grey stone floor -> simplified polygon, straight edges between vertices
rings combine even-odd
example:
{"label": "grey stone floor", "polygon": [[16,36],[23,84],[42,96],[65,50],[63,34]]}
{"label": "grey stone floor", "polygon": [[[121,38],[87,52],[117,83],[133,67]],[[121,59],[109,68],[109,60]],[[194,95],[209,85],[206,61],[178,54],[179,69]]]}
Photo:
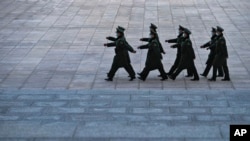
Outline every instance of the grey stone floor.
{"label": "grey stone floor", "polygon": [[[66,0],[1,0],[0,6],[0,88],[23,89],[28,89],[32,88],[41,89],[101,89],[105,88],[120,89],[191,89],[195,88],[212,89],[218,89],[222,88],[235,89],[249,88],[250,84],[250,77],[249,73],[250,67],[249,58],[250,50],[249,46],[250,36],[250,30],[249,2],[246,0],[240,0],[236,2],[232,0],[165,0],[152,1],[146,0],[130,0],[126,1],[116,0]],[[112,83],[107,83],[103,80],[110,68],[114,54],[113,48],[104,48],[102,44],[107,42],[105,37],[111,35],[115,36],[115,28],[119,25],[126,27],[126,36],[129,43],[135,48],[143,43],[138,40],[142,37],[148,36],[150,22],[152,22],[159,26],[159,35],[166,53],[163,62],[167,72],[174,61],[176,53],[176,49],[171,49],[169,44],[164,43],[164,39],[175,38],[179,24],[189,28],[193,32],[192,39],[197,58],[195,62],[199,73],[204,70],[207,55],[209,51],[198,48],[203,44],[209,40],[210,32],[212,26],[220,25],[225,28],[225,33],[230,57],[228,63],[232,80],[231,82],[209,82],[204,77],[198,82],[190,82],[189,79],[184,78],[185,72],[180,75],[175,82],[169,80],[161,83],[155,75],[159,75],[157,71],[151,72],[146,82],[142,82],[138,80],[132,82],[128,82],[127,74],[124,69],[120,69]],[[138,50],[137,54],[131,54],[132,64],[136,72],[140,72],[144,66],[146,54],[146,50],[142,51]]]}
{"label": "grey stone floor", "polygon": [[[250,123],[249,103],[250,83],[250,15],[250,5],[249,0],[125,0],[14,0],[0,0],[0,140],[9,141],[49,141],[54,140],[63,141],[94,140],[107,141],[153,140],[190,141],[228,141],[229,124],[239,123],[243,124]],[[169,80],[162,82],[157,77],[158,71],[151,72],[146,82],[136,80],[132,82],[128,81],[127,73],[122,69],[118,71],[113,82],[105,82],[106,73],[110,68],[114,54],[114,48],[104,48],[102,44],[107,42],[106,36],[115,36],[115,30],[118,25],[125,27],[127,41],[135,48],[143,43],[138,38],[148,36],[150,22],[157,24],[160,39],[166,52],[163,62],[167,72],[175,59],[176,50],[170,48],[169,44],[164,43],[164,39],[175,38],[179,24],[189,28],[193,32],[191,37],[196,55],[195,63],[199,73],[203,72],[207,57],[208,51],[198,47],[209,40],[211,27],[218,25],[224,27],[229,53],[228,64],[232,81],[228,82],[219,81],[209,83],[205,77],[198,82],[192,82],[184,76],[186,72],[182,72],[175,81]],[[143,69],[147,51],[138,50],[136,54],[131,54],[132,64],[137,73]]]}

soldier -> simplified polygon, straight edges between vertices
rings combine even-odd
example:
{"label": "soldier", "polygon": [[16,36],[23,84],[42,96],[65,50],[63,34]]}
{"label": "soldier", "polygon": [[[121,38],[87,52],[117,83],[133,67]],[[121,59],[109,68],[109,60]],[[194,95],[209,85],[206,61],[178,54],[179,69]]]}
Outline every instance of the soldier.
{"label": "soldier", "polygon": [[[157,27],[157,26],[151,23],[150,27],[149,25],[150,31],[151,32],[155,32],[156,34],[156,38],[159,44],[160,52],[163,54],[165,54],[165,52],[163,48],[161,43],[160,42],[159,37],[157,33],[157,29],[156,31]],[[141,38],[140,41],[150,42],[151,38]],[[161,77],[161,75],[158,75],[158,77]],[[140,73],[139,75],[141,75]]]}
{"label": "soldier", "polygon": [[229,70],[228,71],[227,61],[228,55],[226,41],[223,35],[223,33],[224,29],[219,26],[217,26],[216,33],[218,37],[217,38],[215,45],[215,56],[213,62],[213,74],[211,79],[208,80],[212,81],[216,81],[216,75],[218,68],[222,66],[225,74],[224,79],[221,80],[224,81],[230,81]]}
{"label": "soldier", "polygon": [[162,78],[161,80],[163,81],[167,79],[168,78],[164,69],[163,65],[161,61],[162,57],[160,50],[159,43],[157,37],[157,33],[152,31],[151,30],[150,37],[151,35],[150,41],[147,45],[143,45],[138,47],[138,49],[148,49],[147,57],[145,65],[145,67],[141,73],[138,73],[138,75],[140,75],[139,79],[145,81],[150,71],[157,69],[158,69],[160,73]]}
{"label": "soldier", "polygon": [[[210,49],[210,54],[209,52],[208,58],[206,62],[206,67],[203,73],[199,75],[206,77],[207,77],[208,74],[212,66],[213,61],[215,56],[215,43],[217,39],[216,32],[216,30],[213,26],[212,28],[212,36],[210,41],[200,47],[201,48],[205,48]],[[224,75],[222,68],[223,67],[218,67],[218,77],[223,77]]]}
{"label": "soldier", "polygon": [[[161,43],[160,42],[157,32],[156,28],[157,30],[157,26],[151,23],[150,27],[148,28],[150,28],[150,32],[155,32],[156,34],[156,38],[158,41],[160,49],[160,52],[163,54],[165,54],[165,52],[163,48]],[[143,41],[150,42],[150,39],[152,38],[141,38],[140,41]]]}
{"label": "soldier", "polygon": [[115,54],[113,61],[112,66],[108,74],[107,73],[108,78],[104,80],[108,81],[112,81],[114,76],[116,72],[120,67],[124,67],[127,72],[129,73],[130,81],[133,81],[135,78],[135,73],[131,64],[130,65],[130,60],[128,52],[129,51],[133,53],[136,53],[136,51],[129,45],[125,39],[124,34],[125,29],[122,27],[118,26],[116,33],[117,34],[117,38],[111,37],[107,37],[108,40],[115,41],[111,43],[104,44],[104,46],[109,47],[114,47],[115,45]]}
{"label": "soldier", "polygon": [[[173,39],[165,40],[165,42],[172,43],[177,43],[173,45],[171,45],[171,48],[177,48],[177,52],[175,61],[171,68],[167,74],[170,75],[172,75],[177,68],[179,64],[181,57],[181,43],[183,38],[183,34],[184,28],[183,26],[179,25],[179,36],[178,34],[177,38]],[[187,71],[187,73],[186,77],[191,77],[193,76],[192,71],[191,73],[188,69]]]}
{"label": "soldier", "polygon": [[199,79],[199,77],[194,63],[195,55],[192,45],[192,43],[189,37],[189,35],[192,33],[187,29],[185,27],[183,34],[183,39],[181,43],[181,56],[179,64],[176,71],[171,75],[169,77],[170,79],[175,80],[175,79],[178,75],[183,69],[188,69],[192,72],[194,73],[194,78],[190,80],[194,81],[198,81]]}

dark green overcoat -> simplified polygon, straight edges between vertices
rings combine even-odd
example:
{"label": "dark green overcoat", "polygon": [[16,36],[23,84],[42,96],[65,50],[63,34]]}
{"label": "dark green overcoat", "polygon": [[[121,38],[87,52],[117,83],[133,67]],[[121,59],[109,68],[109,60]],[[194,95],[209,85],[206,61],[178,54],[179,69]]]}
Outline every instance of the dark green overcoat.
{"label": "dark green overcoat", "polygon": [[162,66],[161,61],[162,57],[159,45],[157,38],[156,38],[152,40],[146,45],[143,45],[138,48],[143,49],[148,49],[146,61],[145,66],[147,66],[151,70],[158,69],[161,64]]}
{"label": "dark green overcoat", "polygon": [[128,52],[128,51],[133,52],[134,50],[127,42],[124,36],[122,37],[117,38],[111,37],[110,37],[107,39],[114,41],[113,43],[109,43],[108,42],[107,47],[111,47],[115,46],[115,55],[113,61],[114,64],[120,67],[122,67],[129,64],[130,62],[130,58]]}
{"label": "dark green overcoat", "polygon": [[215,44],[216,44],[215,49],[215,57],[213,61],[213,65],[217,67],[221,66],[226,65],[227,61],[226,60],[228,57],[228,53],[226,43],[226,41],[223,35],[222,35],[218,36],[218,37]]}
{"label": "dark green overcoat", "polygon": [[185,38],[185,40],[184,38],[181,44],[181,57],[180,62],[178,67],[181,68],[186,69],[184,68],[189,68],[190,64],[194,64],[192,62],[195,58],[195,54],[193,49],[191,40],[189,38]]}
{"label": "dark green overcoat", "polygon": [[218,36],[214,35],[212,36],[210,41],[203,45],[204,48],[207,47],[210,49],[210,54],[209,52],[208,58],[206,62],[206,64],[212,64],[215,56],[215,52],[216,44],[217,37]]}

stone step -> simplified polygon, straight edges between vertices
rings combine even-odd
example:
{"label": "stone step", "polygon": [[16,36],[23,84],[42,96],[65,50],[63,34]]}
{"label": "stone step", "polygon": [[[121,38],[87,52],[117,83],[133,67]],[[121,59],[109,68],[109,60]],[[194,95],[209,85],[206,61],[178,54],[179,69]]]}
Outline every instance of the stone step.
{"label": "stone step", "polygon": [[1,89],[0,94],[0,140],[36,140],[58,140],[62,139],[77,140],[99,140],[117,141],[121,138],[127,138],[127,140],[142,140],[147,139],[158,140],[189,141],[190,139],[202,141],[216,140],[220,141],[224,141],[229,138],[229,124],[247,124],[250,120],[249,90],[210,90],[212,91],[196,90],[192,91],[188,90],[150,91],[127,90],[123,91],[119,90],[28,90],[11,90]]}

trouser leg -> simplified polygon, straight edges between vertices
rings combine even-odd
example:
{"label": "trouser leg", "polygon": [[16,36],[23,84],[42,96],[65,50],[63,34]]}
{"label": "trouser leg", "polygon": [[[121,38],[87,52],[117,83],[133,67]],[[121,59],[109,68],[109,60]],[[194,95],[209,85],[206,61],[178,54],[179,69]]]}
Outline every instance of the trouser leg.
{"label": "trouser leg", "polygon": [[146,79],[150,71],[150,70],[146,65],[145,67],[141,73],[141,77],[144,81]]}
{"label": "trouser leg", "polygon": [[187,76],[193,76],[194,74],[193,70],[189,68],[187,68]]}
{"label": "trouser leg", "polygon": [[216,80],[217,73],[218,67],[217,66],[213,66],[213,71],[212,78],[210,79]]}
{"label": "trouser leg", "polygon": [[178,66],[180,61],[180,57],[176,57],[174,64],[173,64],[168,73],[170,75],[174,73]]}
{"label": "trouser leg", "polygon": [[184,68],[177,68],[177,70],[172,74],[170,78],[172,77],[174,80]]}
{"label": "trouser leg", "polygon": [[199,78],[196,67],[195,66],[193,59],[190,65],[190,68],[188,70],[192,71],[193,75],[194,75],[194,79],[199,79]]}
{"label": "trouser leg", "polygon": [[227,65],[223,65],[223,68],[225,75],[224,79],[230,79],[228,66]]}
{"label": "trouser leg", "polygon": [[116,72],[119,68],[120,67],[114,64],[112,64],[112,66],[108,74],[108,75],[109,78],[113,78]]}
{"label": "trouser leg", "polygon": [[129,65],[124,66],[125,69],[128,73],[131,78],[134,78],[135,76],[135,72],[131,64],[127,64]]}
{"label": "trouser leg", "polygon": [[224,74],[223,67],[218,67],[218,75],[220,76],[224,76]]}
{"label": "trouser leg", "polygon": [[208,63],[206,66],[206,67],[203,73],[204,76],[207,76],[212,66],[212,64]]}
{"label": "trouser leg", "polygon": [[162,63],[161,63],[158,68],[158,70],[160,73],[163,79],[166,79],[167,77],[167,76]]}
{"label": "trouser leg", "polygon": [[177,68],[174,64],[169,71],[168,73],[169,75],[173,74],[173,73],[176,69]]}

